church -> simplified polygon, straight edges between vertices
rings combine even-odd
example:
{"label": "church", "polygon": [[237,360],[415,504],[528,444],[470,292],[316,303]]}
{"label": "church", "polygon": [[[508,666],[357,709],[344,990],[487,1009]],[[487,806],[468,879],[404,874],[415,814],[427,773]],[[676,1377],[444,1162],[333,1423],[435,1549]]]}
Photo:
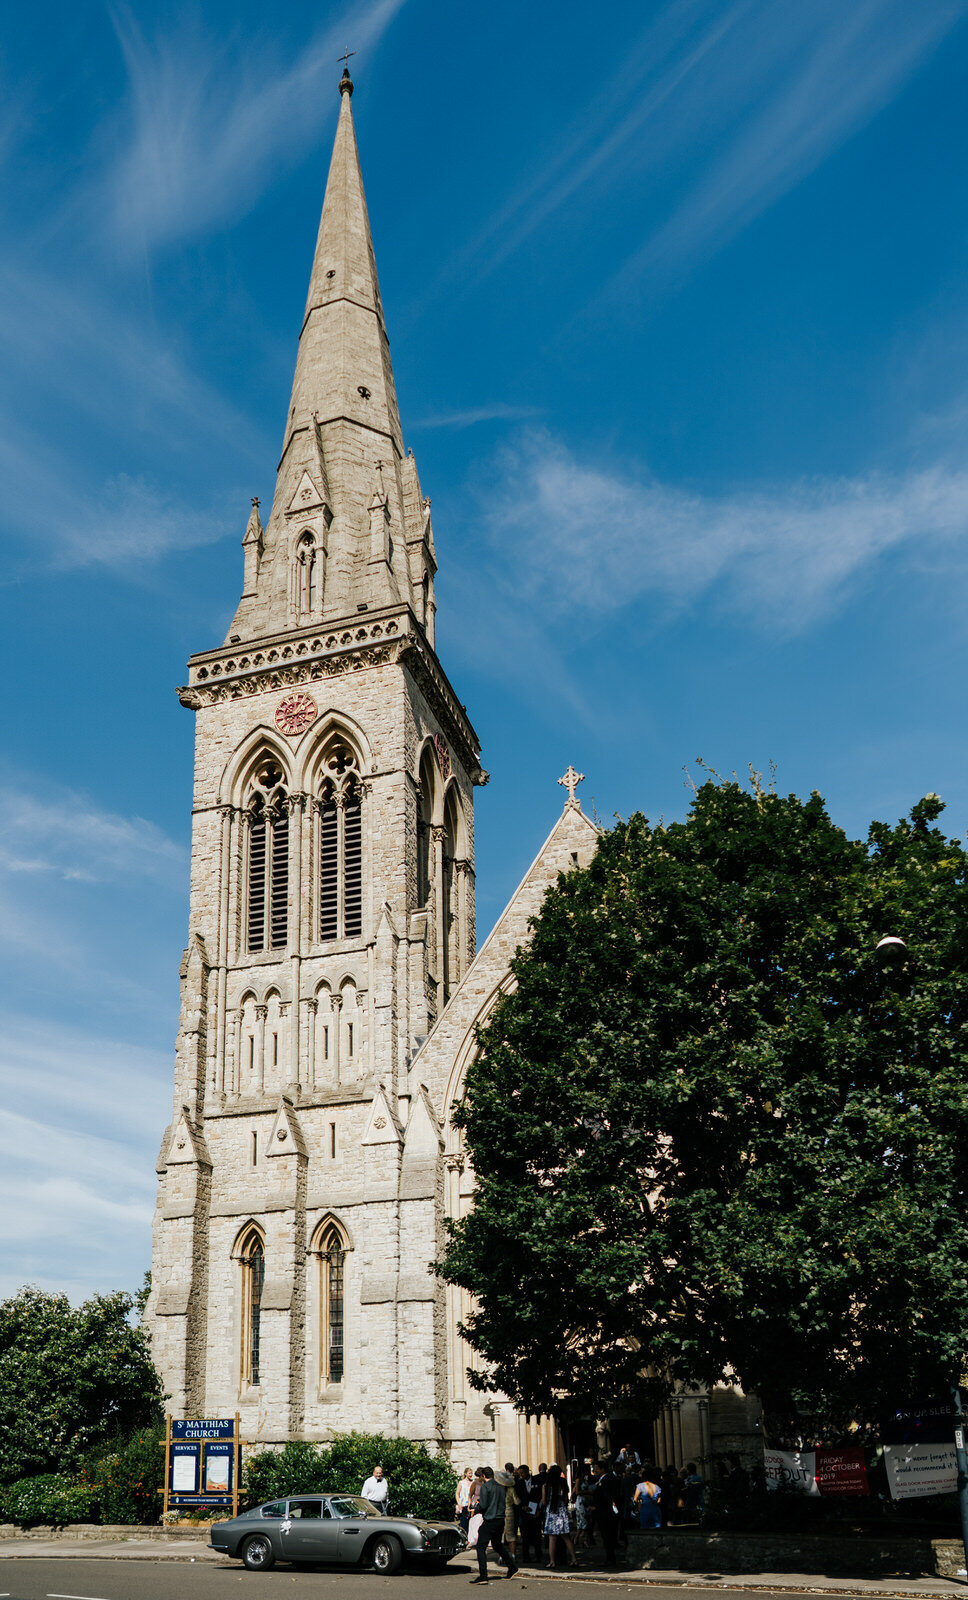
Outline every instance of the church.
{"label": "church", "polygon": [[[563,1459],[553,1420],[528,1418],[466,1380],[475,1357],[459,1337],[462,1297],[430,1271],[442,1249],[446,1220],[470,1209],[473,1185],[450,1114],[475,1051],[475,1031],[510,981],[509,962],[557,874],[592,858],[598,831],[582,812],[569,768],[565,806],[522,883],[480,950],[475,935],[474,790],[488,781],[476,733],[435,652],[435,546],[430,507],[403,439],[353,122],[351,80],[344,70],[339,114],[271,508],[264,524],[255,500],[244,536],[242,594],[224,643],[192,656],[180,699],[196,716],[189,942],[182,962],[173,1119],[162,1140],[147,1325],[173,1416],[240,1416],[243,1439],[268,1445],[356,1429],[410,1437],[466,1463]],[[709,1455],[712,1397],[699,1397],[655,1421],[658,1460]],[[745,1409],[720,1417],[720,1437],[745,1431]]]}

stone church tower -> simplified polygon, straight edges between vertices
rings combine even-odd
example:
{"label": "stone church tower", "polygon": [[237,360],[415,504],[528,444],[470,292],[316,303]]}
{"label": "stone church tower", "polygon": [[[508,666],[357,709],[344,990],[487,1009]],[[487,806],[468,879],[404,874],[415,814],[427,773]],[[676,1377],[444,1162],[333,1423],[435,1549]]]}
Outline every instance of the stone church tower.
{"label": "stone church tower", "polygon": [[[245,531],[243,592],[224,644],[193,656],[181,700],[196,716],[189,940],[183,959],[173,1118],[162,1141],[147,1326],[174,1416],[241,1416],[244,1439],[264,1445],[358,1429],[405,1436],[451,1452],[458,1464],[566,1459],[551,1419],[528,1419],[467,1380],[476,1360],[458,1332],[469,1305],[430,1270],[443,1248],[446,1221],[473,1206],[474,1182],[450,1113],[476,1052],[476,1029],[513,981],[508,965],[558,874],[589,862],[598,840],[567,775],[568,801],[520,886],[479,951],[475,945],[473,788],[485,782],[476,735],[434,652],[434,536],[413,457],[404,448],[351,111],[352,82],[346,73],[271,511],[263,526],[256,500]],[[690,1397],[653,1422],[656,1460],[707,1459],[713,1436],[739,1438],[747,1423],[728,1393],[714,1419],[713,1397]]]}
{"label": "stone church tower", "polygon": [[242,1413],[247,1438],[278,1439],[358,1426],[440,1439],[443,1291],[430,1276],[443,1197],[439,1115],[408,1079],[410,1063],[475,954],[473,787],[485,781],[477,737],[434,652],[434,545],[430,508],[403,440],[351,111],[352,82],[346,73],[271,511],[263,527],[256,501],[245,532],[243,594],[224,645],[193,656],[180,700],[197,714],[189,946],[183,959],[174,1120],[162,1146],[150,1313],[155,1355],[177,1415]]}

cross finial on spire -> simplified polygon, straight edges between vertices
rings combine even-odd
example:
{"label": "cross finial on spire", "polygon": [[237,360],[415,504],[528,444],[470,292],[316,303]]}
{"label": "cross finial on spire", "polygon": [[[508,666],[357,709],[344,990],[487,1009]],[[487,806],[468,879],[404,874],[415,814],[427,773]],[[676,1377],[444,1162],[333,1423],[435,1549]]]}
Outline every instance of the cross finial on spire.
{"label": "cross finial on spire", "polygon": [[572,806],[579,806],[580,802],[576,800],[575,791],[579,783],[584,780],[585,775],[576,771],[574,766],[570,764],[565,774],[558,779],[558,784],[566,788],[568,792],[568,804]]}
{"label": "cross finial on spire", "polygon": [[342,56],[337,59],[342,60],[344,69],[342,77],[340,81],[339,88],[341,94],[346,93],[352,95],[353,89],[353,84],[349,73],[348,64],[348,60],[357,53],[351,52],[346,47]]}

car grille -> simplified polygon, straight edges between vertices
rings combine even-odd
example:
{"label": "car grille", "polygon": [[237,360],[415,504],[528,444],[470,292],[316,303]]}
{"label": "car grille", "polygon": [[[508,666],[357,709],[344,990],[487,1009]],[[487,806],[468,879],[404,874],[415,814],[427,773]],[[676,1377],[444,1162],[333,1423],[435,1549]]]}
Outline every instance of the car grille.
{"label": "car grille", "polygon": [[462,1547],[463,1541],[455,1531],[447,1530],[442,1530],[435,1533],[430,1540],[430,1547],[444,1554],[453,1555]]}

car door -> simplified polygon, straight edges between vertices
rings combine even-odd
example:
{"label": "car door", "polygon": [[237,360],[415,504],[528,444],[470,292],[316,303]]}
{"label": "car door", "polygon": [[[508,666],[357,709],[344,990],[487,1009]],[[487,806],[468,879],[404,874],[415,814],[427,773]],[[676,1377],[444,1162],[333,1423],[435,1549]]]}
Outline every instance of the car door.
{"label": "car door", "polygon": [[292,1498],[288,1503],[286,1521],[282,1524],[281,1539],[283,1559],[296,1562],[323,1562],[335,1560],[337,1543],[335,1526],[323,1513],[323,1503],[321,1496]]}
{"label": "car door", "polygon": [[334,1496],[332,1502],[324,1503],[324,1512],[331,1509],[334,1529],[337,1533],[338,1541],[336,1559],[342,1563],[354,1564],[358,1562],[372,1528],[367,1515],[355,1515],[355,1497]]}

